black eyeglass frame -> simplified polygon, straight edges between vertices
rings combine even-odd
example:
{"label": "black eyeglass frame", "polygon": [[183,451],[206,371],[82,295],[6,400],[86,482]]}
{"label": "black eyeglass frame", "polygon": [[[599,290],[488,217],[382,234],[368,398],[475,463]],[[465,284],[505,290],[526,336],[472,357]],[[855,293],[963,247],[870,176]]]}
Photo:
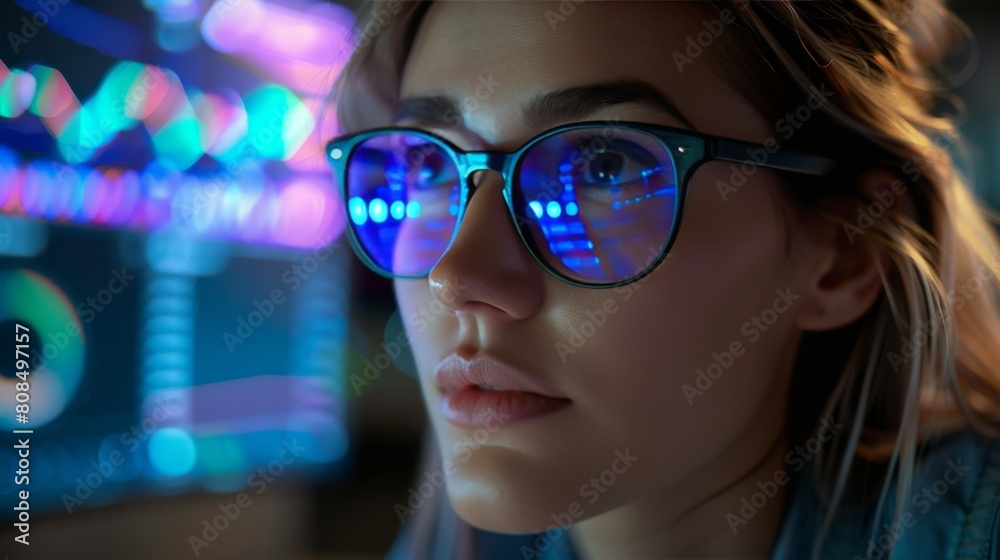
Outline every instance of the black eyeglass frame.
{"label": "black eyeglass frame", "polygon": [[[838,163],[827,157],[797,152],[731,138],[708,135],[685,129],[639,122],[582,121],[558,126],[539,133],[513,152],[463,150],[445,138],[427,130],[411,127],[385,127],[370,129],[334,138],[326,145],[326,154],[335,174],[345,209],[348,202],[348,167],[356,149],[365,141],[384,135],[404,133],[419,135],[434,143],[450,156],[457,169],[460,183],[460,196],[455,228],[448,243],[449,249],[460,228],[472,193],[468,178],[476,171],[494,171],[500,173],[504,180],[503,195],[518,234],[534,259],[546,272],[574,286],[590,288],[612,288],[630,284],[648,275],[660,265],[669,253],[680,228],[688,186],[695,171],[704,163],[718,160],[814,176],[829,176],[839,167]],[[672,156],[677,190],[675,212],[668,237],[657,257],[642,271],[625,280],[608,283],[586,283],[564,275],[548,263],[524,222],[529,218],[516,212],[515,202],[524,202],[519,188],[515,194],[513,178],[518,176],[526,154],[536,145],[553,136],[576,129],[631,129],[651,135],[660,141]],[[434,265],[424,273],[413,275],[395,274],[378,265],[359,240],[348,214],[346,229],[353,248],[366,266],[381,276],[392,279],[422,279],[428,276]],[[754,160],[749,154],[762,150],[766,155],[763,161]]]}

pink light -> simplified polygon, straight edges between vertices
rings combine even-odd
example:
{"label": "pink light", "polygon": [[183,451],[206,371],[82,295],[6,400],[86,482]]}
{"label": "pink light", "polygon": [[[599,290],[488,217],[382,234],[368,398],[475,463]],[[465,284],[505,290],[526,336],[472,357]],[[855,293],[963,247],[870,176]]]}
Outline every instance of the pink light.
{"label": "pink light", "polygon": [[325,143],[337,133],[336,115],[334,109],[328,106],[324,97],[303,99],[303,103],[310,111],[317,123],[314,128],[297,151],[286,159],[286,164],[297,173],[324,175],[330,173],[325,153]]}
{"label": "pink light", "polygon": [[126,170],[118,174],[115,181],[119,188],[120,195],[117,206],[109,217],[108,225],[119,226],[131,225],[136,221],[137,207],[136,208],[139,196],[139,179],[137,173],[131,170]]}
{"label": "pink light", "polygon": [[27,70],[35,79],[37,84],[33,101],[31,107],[31,111],[41,117],[43,123],[54,137],[60,136],[68,123],[81,109],[81,104],[61,73],[57,70],[39,65],[33,65]]}
{"label": "pink light", "polygon": [[74,106],[79,107],[79,102],[63,75],[57,70],[38,65],[33,65],[27,70],[36,78],[38,85],[35,99],[36,115],[45,118],[55,117]]}
{"label": "pink light", "polygon": [[10,200],[13,192],[20,181],[19,174],[19,159],[16,153],[4,148],[0,148],[0,210],[5,209]]}
{"label": "pink light", "polygon": [[105,183],[103,175],[99,170],[91,169],[83,179],[84,189],[85,195],[82,207],[82,216],[87,222],[94,223],[103,223],[99,218],[100,212],[105,203]]}
{"label": "pink light", "polygon": [[308,13],[257,0],[245,0],[236,6],[228,6],[229,0],[219,0],[204,18],[202,29],[206,41],[216,49],[239,57],[265,71],[267,80],[280,82],[297,92],[317,94],[328,88],[354,48],[351,27],[354,21],[353,13],[341,6],[318,4]]}
{"label": "pink light", "polygon": [[272,226],[272,238],[278,243],[295,246],[311,246],[317,243],[318,238],[325,234],[332,224],[337,208],[336,200],[327,183],[317,178],[304,177],[295,180],[284,187],[280,192],[278,212]]}
{"label": "pink light", "polygon": [[[172,81],[178,81],[176,74],[154,66],[147,65],[134,81],[126,96],[126,101],[125,115],[136,120],[144,120],[151,119],[154,123],[160,120],[167,121],[162,115],[163,111],[169,112],[172,104],[176,104],[176,91],[172,91]],[[154,113],[159,109],[161,110],[160,116],[153,118]],[[165,109],[160,108],[167,101]]]}
{"label": "pink light", "polygon": [[8,174],[7,183],[9,187],[6,199],[2,207],[3,213],[12,215],[24,213],[22,198],[23,196],[23,170],[15,169],[12,173]]}
{"label": "pink light", "polygon": [[99,222],[110,226],[114,225],[113,221],[122,199],[122,190],[118,178],[122,171],[118,169],[108,169],[103,175],[103,189],[104,195],[103,204],[100,205],[96,218]]}
{"label": "pink light", "polygon": [[177,116],[187,111],[192,111],[189,100],[178,76],[172,71],[154,67],[146,67],[150,78],[147,83],[141,76],[133,85],[132,90],[139,88],[138,94],[146,100],[142,105],[142,113],[139,117],[144,123],[152,136]]}
{"label": "pink light", "polygon": [[225,0],[218,0],[209,10],[202,22],[202,33],[207,43],[218,51],[227,53],[239,50],[248,42],[252,41],[260,28],[266,21],[266,13],[259,0],[246,0],[236,3]]}
{"label": "pink light", "polygon": [[195,113],[201,125],[203,150],[212,155],[224,154],[246,136],[248,129],[247,114],[241,98],[233,90],[227,90],[221,95],[214,93],[198,94],[192,101]]}

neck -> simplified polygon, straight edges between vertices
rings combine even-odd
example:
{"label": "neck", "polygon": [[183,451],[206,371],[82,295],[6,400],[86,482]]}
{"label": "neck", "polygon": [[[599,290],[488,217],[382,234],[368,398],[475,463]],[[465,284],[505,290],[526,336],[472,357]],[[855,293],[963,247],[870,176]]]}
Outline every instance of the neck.
{"label": "neck", "polygon": [[[575,525],[571,529],[572,540],[581,558],[768,558],[779,531],[784,507],[787,478],[793,473],[785,459],[787,445],[783,418],[772,417],[753,422],[745,435],[694,475],[644,498]],[[761,496],[766,496],[766,502],[761,506]]]}

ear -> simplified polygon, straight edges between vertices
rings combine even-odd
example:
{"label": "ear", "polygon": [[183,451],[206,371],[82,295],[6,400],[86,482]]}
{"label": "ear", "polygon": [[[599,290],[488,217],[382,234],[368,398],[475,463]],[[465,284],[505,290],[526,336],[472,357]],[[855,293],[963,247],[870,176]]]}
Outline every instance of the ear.
{"label": "ear", "polygon": [[856,180],[857,190],[868,200],[836,205],[833,211],[838,223],[824,225],[819,235],[803,236],[810,238],[798,250],[810,252],[809,256],[798,254],[811,264],[804,273],[806,303],[796,317],[797,327],[809,331],[821,331],[837,329],[853,323],[869,312],[884,289],[878,265],[884,270],[889,262],[886,253],[869,241],[871,228],[895,213],[902,212],[903,200],[900,180],[890,171],[883,168],[873,168],[860,175]]}

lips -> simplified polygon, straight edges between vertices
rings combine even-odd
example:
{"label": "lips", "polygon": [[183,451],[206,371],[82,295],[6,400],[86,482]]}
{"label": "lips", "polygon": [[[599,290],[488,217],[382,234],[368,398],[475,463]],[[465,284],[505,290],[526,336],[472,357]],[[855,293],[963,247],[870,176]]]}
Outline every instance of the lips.
{"label": "lips", "polygon": [[519,422],[554,412],[568,405],[571,401],[523,372],[481,353],[468,360],[453,353],[444,359],[435,370],[434,377],[438,390],[442,396],[441,411],[445,419],[456,426],[472,429],[484,427],[492,431]]}

